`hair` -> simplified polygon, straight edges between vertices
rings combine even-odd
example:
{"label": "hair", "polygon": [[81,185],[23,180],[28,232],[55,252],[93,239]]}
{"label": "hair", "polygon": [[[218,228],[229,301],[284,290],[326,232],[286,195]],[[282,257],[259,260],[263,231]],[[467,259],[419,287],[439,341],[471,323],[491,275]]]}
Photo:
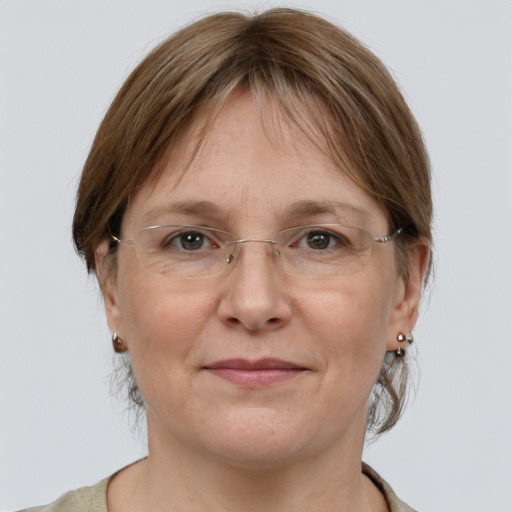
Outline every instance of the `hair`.
{"label": "hair", "polygon": [[[278,8],[253,15],[234,12],[209,15],[180,30],[155,48],[134,70],[119,91],[100,125],[84,167],[78,189],[73,226],[75,248],[85,260],[88,271],[95,271],[95,249],[111,234],[119,236],[124,212],[140,186],[161,173],[161,162],[180,134],[199,118],[204,124],[203,135],[218,111],[237,93],[250,90],[258,105],[270,100],[288,121],[323,146],[338,167],[370,195],[386,212],[391,229],[404,229],[395,242],[398,270],[408,279],[407,248],[420,241],[431,246],[432,205],[428,156],[417,124],[393,78],[376,56],[347,32],[318,16],[301,10]],[[406,400],[407,363],[388,352],[373,391],[369,411],[367,429],[377,435],[391,428],[400,417]],[[128,377],[130,398],[138,405],[143,404],[130,368]]]}

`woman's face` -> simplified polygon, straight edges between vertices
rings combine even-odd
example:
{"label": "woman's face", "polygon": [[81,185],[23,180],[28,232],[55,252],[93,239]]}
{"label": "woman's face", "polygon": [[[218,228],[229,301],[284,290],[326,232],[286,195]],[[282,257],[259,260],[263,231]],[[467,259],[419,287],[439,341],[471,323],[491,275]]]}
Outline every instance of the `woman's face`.
{"label": "woman's face", "polygon": [[[119,246],[116,276],[104,290],[109,326],[122,338],[130,353],[136,380],[147,405],[150,444],[162,443],[205,454],[241,467],[266,467],[322,453],[337,453],[361,445],[364,433],[369,395],[376,380],[386,351],[396,349],[396,333],[413,329],[418,290],[409,290],[396,270],[393,243],[374,244],[372,257],[365,268],[354,274],[329,278],[289,275],[283,271],[266,243],[242,243],[238,259],[217,276],[195,279],[171,279],[140,265],[132,246]],[[192,131],[174,149],[158,182],[144,185],[132,201],[123,220],[122,237],[131,238],[140,228],[157,224],[188,224],[214,227],[234,234],[236,238],[273,239],[280,230],[301,225],[339,222],[339,214],[346,223],[366,226],[375,237],[390,232],[385,215],[371,197],[344,175],[318,147],[267,109],[263,112],[267,120],[264,131],[253,98],[247,93],[234,98],[221,112],[183,178],[179,180],[197,141]],[[104,246],[100,246],[96,256],[102,260]]]}

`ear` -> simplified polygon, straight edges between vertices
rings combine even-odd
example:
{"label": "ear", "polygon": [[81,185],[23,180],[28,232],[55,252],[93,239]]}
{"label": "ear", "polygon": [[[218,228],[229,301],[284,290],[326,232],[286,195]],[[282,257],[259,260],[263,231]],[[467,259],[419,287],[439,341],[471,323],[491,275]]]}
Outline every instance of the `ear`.
{"label": "ear", "polygon": [[405,344],[397,342],[397,334],[402,333],[405,335],[412,332],[417,320],[421,295],[427,270],[429,266],[430,250],[429,244],[425,242],[420,242],[406,249],[409,263],[409,271],[408,280],[404,277],[399,277],[396,284],[393,308],[388,328],[387,345],[387,351],[396,351],[399,347],[406,348]]}
{"label": "ear", "polygon": [[95,252],[95,270],[99,285],[103,296],[108,327],[112,333],[117,333],[120,338],[124,340],[123,331],[123,318],[121,309],[117,299],[117,291],[116,276],[111,264],[109,253],[109,241],[105,240],[100,243]]}

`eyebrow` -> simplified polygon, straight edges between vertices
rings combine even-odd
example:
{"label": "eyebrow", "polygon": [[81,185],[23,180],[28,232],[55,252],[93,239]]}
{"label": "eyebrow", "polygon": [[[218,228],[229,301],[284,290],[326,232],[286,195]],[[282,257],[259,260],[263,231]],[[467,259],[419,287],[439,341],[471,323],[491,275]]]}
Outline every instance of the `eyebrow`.
{"label": "eyebrow", "polygon": [[301,200],[290,205],[285,211],[285,218],[304,217],[323,214],[331,214],[336,215],[340,209],[347,210],[352,213],[369,218],[370,216],[368,211],[352,204],[339,201],[323,201]]}
{"label": "eyebrow", "polygon": [[[226,219],[229,215],[213,202],[204,200],[200,201],[190,200],[186,201],[175,202],[167,205],[155,207],[142,216],[143,222],[151,222],[162,215],[169,214],[179,214],[196,216],[222,220]],[[292,203],[286,208],[283,215],[284,219],[292,219],[324,214],[328,214],[337,215],[340,210],[346,210],[350,213],[369,218],[369,213],[365,210],[352,204],[338,201],[327,200],[325,201],[303,200]]]}
{"label": "eyebrow", "polygon": [[152,221],[165,214],[177,214],[192,215],[213,218],[223,217],[225,216],[221,211],[217,205],[210,201],[179,201],[181,202],[176,202],[163,206],[159,206],[152,209],[142,216],[142,219],[147,222]]}

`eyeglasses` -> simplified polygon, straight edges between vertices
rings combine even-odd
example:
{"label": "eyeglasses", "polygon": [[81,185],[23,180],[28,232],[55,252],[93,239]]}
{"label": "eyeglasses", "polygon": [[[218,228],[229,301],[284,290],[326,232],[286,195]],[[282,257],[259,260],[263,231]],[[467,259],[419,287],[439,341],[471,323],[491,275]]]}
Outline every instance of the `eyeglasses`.
{"label": "eyeglasses", "polygon": [[209,227],[192,225],[177,225],[151,226],[141,229],[130,239],[122,240],[112,235],[113,241],[119,245],[133,245],[140,265],[149,271],[173,279],[185,279],[209,277],[219,274],[235,264],[240,253],[241,246],[247,243],[260,243],[267,244],[271,257],[277,261],[284,272],[294,275],[317,277],[329,277],[353,274],[363,269],[370,260],[374,243],[385,244],[400,235],[402,228],[387,236],[373,237],[366,228],[336,224],[317,224],[290,228],[280,231],[274,239],[257,239],[253,238],[237,239],[231,234],[225,231]]}

